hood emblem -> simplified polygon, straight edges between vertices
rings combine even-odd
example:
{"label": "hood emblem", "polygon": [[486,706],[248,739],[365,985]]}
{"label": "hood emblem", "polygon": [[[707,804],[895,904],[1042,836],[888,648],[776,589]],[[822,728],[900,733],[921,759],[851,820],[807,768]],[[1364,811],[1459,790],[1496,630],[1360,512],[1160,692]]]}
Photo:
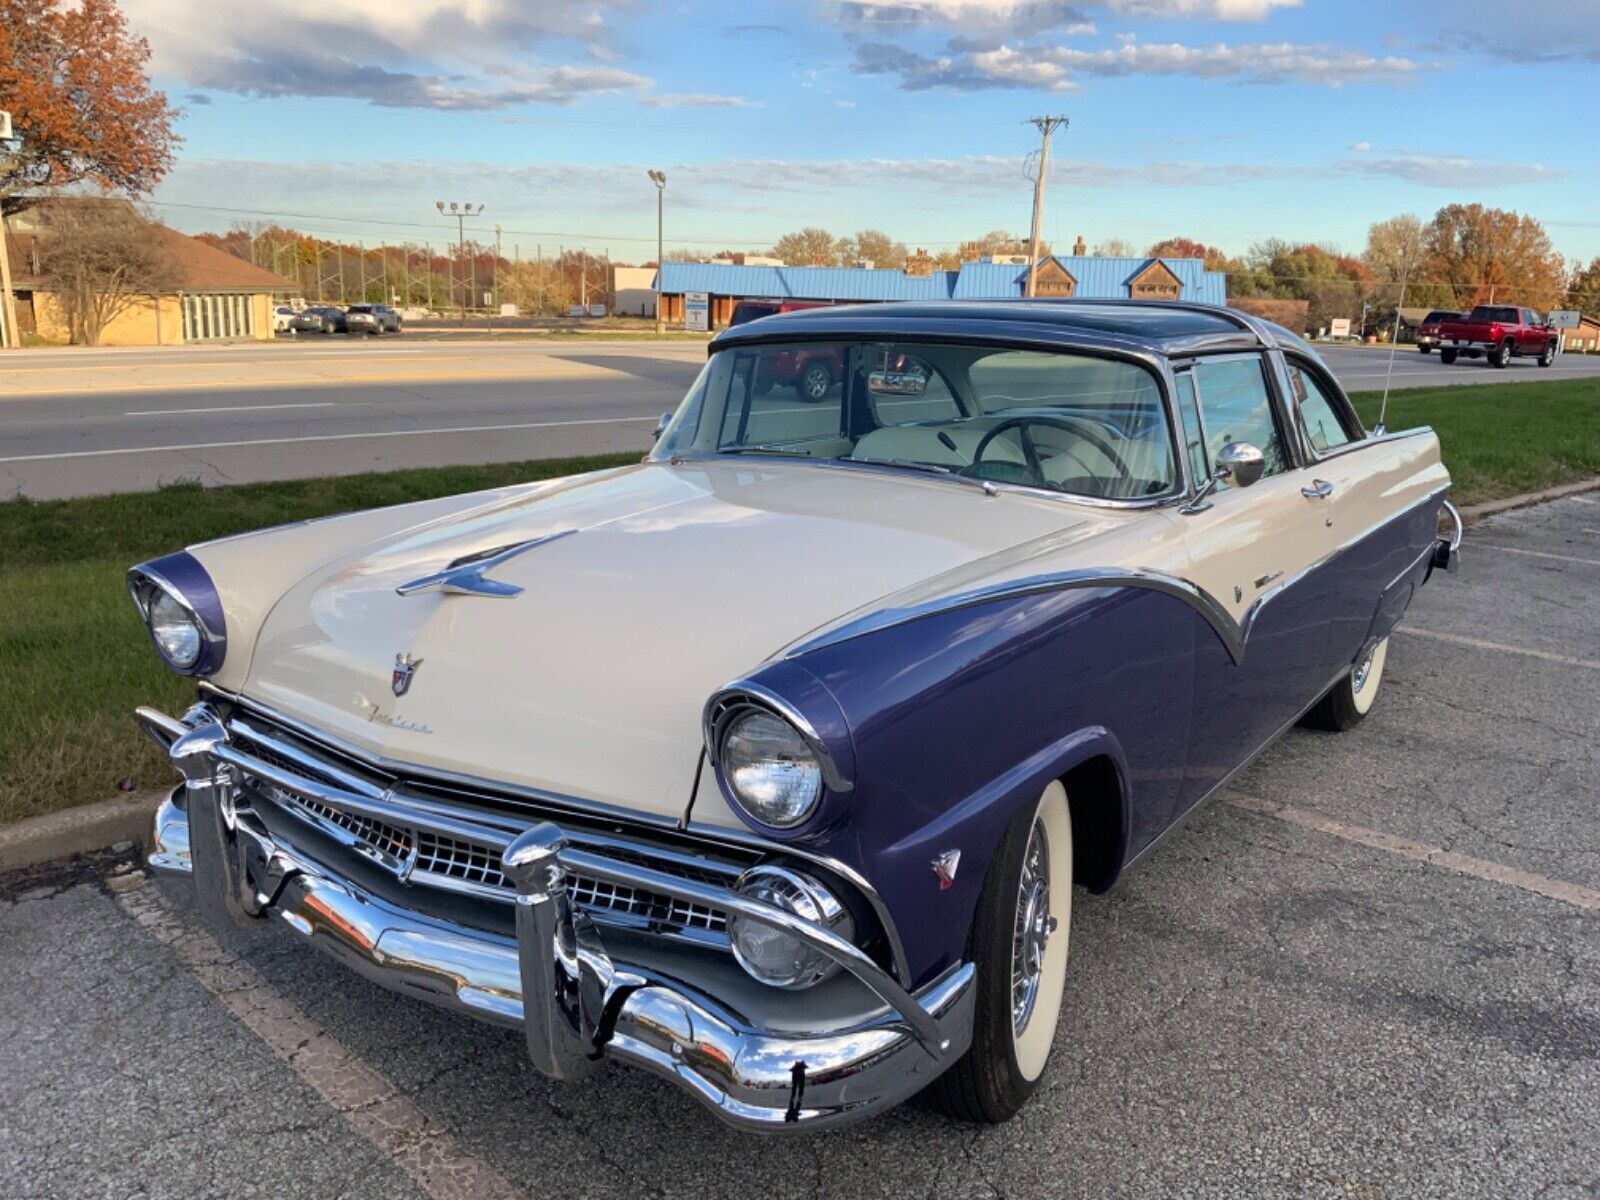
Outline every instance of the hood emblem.
{"label": "hood emblem", "polygon": [[961,856],[961,852],[958,848],[944,852],[932,862],[932,868],[938,880],[940,890],[948,890],[954,883]]}
{"label": "hood emblem", "polygon": [[409,653],[397,653],[391,676],[391,689],[396,698],[405,695],[408,691],[417,668],[422,664],[422,658],[413,658]]}
{"label": "hood emblem", "polygon": [[455,559],[442,570],[396,586],[397,595],[406,596],[435,590],[445,594],[503,598],[515,597],[523,592],[522,587],[483,577],[485,572],[524,552],[567,536],[578,531],[567,530],[516,543],[493,547]]}

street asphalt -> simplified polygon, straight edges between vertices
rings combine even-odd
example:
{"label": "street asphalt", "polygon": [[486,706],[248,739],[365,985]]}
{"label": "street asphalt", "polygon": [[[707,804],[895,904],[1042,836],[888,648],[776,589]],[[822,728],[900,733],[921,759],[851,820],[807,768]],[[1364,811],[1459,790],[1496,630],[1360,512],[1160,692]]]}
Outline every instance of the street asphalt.
{"label": "street asphalt", "polygon": [[[675,408],[705,358],[700,342],[611,339],[531,341],[431,340],[310,337],[268,344],[138,350],[43,350],[6,353],[0,366],[0,494],[43,498],[149,489],[166,482],[197,480],[208,485],[402,468],[648,449],[651,428],[662,412]],[[1519,359],[1502,371],[1466,361],[1444,368],[1435,356],[1404,349],[1394,355],[1391,380],[1396,388],[1600,376],[1600,356],[1564,356],[1549,370]],[[1390,354],[1374,347],[1334,346],[1322,351],[1337,375],[1351,390],[1380,390],[1391,373]]]}
{"label": "street asphalt", "polygon": [[1599,499],[1587,495],[1501,516],[1470,530],[1458,576],[1433,578],[1394,637],[1378,704],[1365,724],[1342,736],[1296,730],[1105,897],[1075,897],[1068,994],[1047,1080],[1020,1117],[999,1129],[954,1125],[913,1105],[841,1132],[779,1142],[730,1133],[668,1083],[615,1067],[584,1083],[550,1083],[524,1063],[516,1033],[475,1026],[366,983],[273,928],[231,957],[199,927],[180,883],[148,882],[108,859],[0,878],[0,1192],[9,1197],[412,1197],[723,1196],[1310,1197],[1591,1200],[1600,1193],[1600,726]]}

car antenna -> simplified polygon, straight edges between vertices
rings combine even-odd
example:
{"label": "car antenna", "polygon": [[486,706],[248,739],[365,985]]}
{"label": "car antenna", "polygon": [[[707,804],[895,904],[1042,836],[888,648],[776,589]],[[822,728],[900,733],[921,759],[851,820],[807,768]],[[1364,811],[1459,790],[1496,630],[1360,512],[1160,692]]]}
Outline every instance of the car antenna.
{"label": "car antenna", "polygon": [[1387,367],[1378,423],[1373,431],[1375,435],[1381,435],[1386,432],[1386,412],[1394,363],[1398,346],[1398,335],[1409,270],[1409,260],[1402,249],[1402,277],[1393,330],[1391,336],[1391,349]]}

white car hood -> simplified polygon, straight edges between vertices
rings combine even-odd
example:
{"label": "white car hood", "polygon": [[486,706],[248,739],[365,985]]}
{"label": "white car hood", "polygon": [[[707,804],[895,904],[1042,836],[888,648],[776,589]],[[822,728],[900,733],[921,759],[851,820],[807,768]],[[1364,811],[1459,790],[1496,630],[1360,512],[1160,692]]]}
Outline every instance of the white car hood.
{"label": "white car hood", "polygon": [[[1108,518],[1063,501],[1002,494],[907,475],[749,459],[645,465],[403,532],[332,560],[290,588],[262,624],[243,693],[373,755],[676,817],[686,806],[698,763],[701,709],[708,696],[806,633],[883,595],[1029,540],[1063,532],[1087,535]],[[502,562],[487,577],[525,589],[512,599],[426,593],[401,597],[395,589],[467,555],[566,530],[574,532]],[[399,652],[418,662],[409,690],[396,697],[390,679]],[[695,817],[733,824],[719,797]]]}

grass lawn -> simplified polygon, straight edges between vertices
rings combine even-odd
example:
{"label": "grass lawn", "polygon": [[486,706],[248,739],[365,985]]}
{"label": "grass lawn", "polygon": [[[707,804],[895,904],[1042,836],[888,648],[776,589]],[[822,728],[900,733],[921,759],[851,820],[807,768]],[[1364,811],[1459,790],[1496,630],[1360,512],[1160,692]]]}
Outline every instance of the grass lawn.
{"label": "grass lawn", "polygon": [[[140,494],[60,501],[0,503],[0,651],[0,822],[106,798],[126,779],[146,788],[172,777],[161,755],[135,730],[130,711],[143,702],[181,712],[194,686],[160,667],[123,588],[124,571],[132,564],[198,541],[292,520],[618,465],[634,456],[618,456],[422,470],[202,490],[193,484]],[[1394,429],[1429,423],[1439,432],[1460,503],[1470,503],[1600,474],[1600,380],[1406,390],[1391,395],[1387,424]],[[1376,422],[1378,394],[1355,397],[1365,421]]]}

